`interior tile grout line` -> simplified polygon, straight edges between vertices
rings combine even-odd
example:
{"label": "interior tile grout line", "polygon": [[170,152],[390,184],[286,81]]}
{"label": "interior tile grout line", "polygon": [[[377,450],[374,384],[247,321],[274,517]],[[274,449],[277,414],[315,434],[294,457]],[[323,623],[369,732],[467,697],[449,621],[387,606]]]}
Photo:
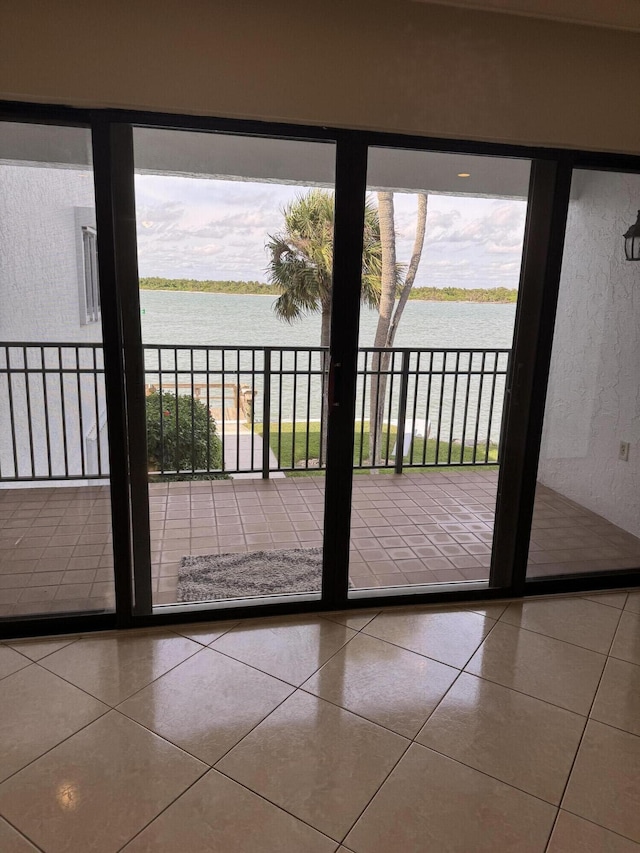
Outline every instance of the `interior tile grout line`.
{"label": "interior tile grout line", "polygon": [[[557,813],[550,831],[545,849],[545,853],[548,849],[559,817],[569,784],[584,738],[585,733],[589,722],[591,718],[591,714],[600,688],[606,667],[618,630],[622,616],[622,611],[620,611],[617,623],[611,639],[603,668],[598,681],[589,709],[578,745],[574,755],[560,799]],[[596,824],[606,830],[608,829],[600,824]],[[591,821],[593,824],[597,822]]]}

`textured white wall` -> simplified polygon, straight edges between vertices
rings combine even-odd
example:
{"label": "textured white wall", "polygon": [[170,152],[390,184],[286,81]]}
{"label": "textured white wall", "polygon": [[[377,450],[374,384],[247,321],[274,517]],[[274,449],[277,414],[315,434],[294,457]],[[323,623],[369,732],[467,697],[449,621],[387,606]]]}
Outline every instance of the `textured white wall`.
{"label": "textured white wall", "polygon": [[[81,324],[81,289],[83,285],[77,212],[94,206],[92,171],[2,164],[0,168],[0,342],[98,342],[102,339],[100,323]],[[60,388],[59,375],[52,373],[47,377],[46,398],[41,375],[30,375],[28,400],[24,375],[13,375],[10,393],[6,375],[0,375],[0,476],[46,476],[50,460],[53,475],[65,476],[65,437],[68,471],[72,474],[82,474],[82,454],[87,451],[86,437],[95,433],[96,414],[93,378],[87,374],[81,378],[79,392],[75,375],[66,375]],[[98,379],[98,420],[104,420],[104,383]],[[33,369],[41,366],[40,350],[28,348],[28,363]],[[14,348],[9,351],[12,367],[23,367],[22,351]],[[58,367],[57,351],[47,350],[46,363],[49,368]],[[66,367],[75,365],[75,350],[65,350],[63,361]],[[81,367],[91,367],[91,353],[81,354]],[[0,347],[0,367],[6,367],[6,350]],[[107,451],[105,429],[100,435],[103,456]],[[96,463],[92,459],[87,472],[97,473]]]}
{"label": "textured white wall", "polygon": [[[640,535],[640,263],[628,263],[624,258],[622,235],[635,220],[640,203],[640,176],[597,172],[577,172],[574,178],[576,197],[570,204],[538,480],[636,535]],[[623,440],[632,443],[628,463],[618,460],[619,443]]]}
{"label": "textured white wall", "polygon": [[93,172],[58,168],[1,165],[0,170],[0,341],[68,341],[87,342],[101,340],[100,324],[80,325],[77,230],[75,220],[75,209],[94,207]]}

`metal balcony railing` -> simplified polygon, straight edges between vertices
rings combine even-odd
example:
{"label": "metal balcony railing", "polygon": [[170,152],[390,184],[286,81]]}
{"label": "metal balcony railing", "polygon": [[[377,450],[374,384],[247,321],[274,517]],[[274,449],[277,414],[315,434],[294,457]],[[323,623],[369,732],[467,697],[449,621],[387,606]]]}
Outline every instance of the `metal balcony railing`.
{"label": "metal balcony railing", "polygon": [[[287,472],[309,472],[326,467],[326,411],[328,350],[318,347],[237,347],[146,345],[144,349],[149,474],[153,477],[182,479],[208,476],[256,474],[266,477]],[[399,473],[408,468],[497,464],[509,349],[380,349],[362,348],[358,355],[354,440],[354,469],[392,468]],[[103,351],[98,343],[0,343],[0,482],[104,479],[108,477],[108,444]],[[379,429],[370,430],[373,400],[377,415]]]}

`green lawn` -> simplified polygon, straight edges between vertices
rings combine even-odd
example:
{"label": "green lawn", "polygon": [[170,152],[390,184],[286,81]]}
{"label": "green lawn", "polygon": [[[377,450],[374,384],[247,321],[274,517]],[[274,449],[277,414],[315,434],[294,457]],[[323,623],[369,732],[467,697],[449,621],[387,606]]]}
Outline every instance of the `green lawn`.
{"label": "green lawn", "polygon": [[[295,426],[295,441],[294,464],[307,459],[317,459],[319,455],[320,437],[320,423],[303,424],[298,422]],[[293,424],[283,422],[279,436],[276,423],[271,425],[270,445],[281,466],[286,467],[292,466],[293,432]],[[449,459],[450,444],[441,440],[438,451],[438,470],[442,470],[442,466],[473,462],[473,447],[464,447],[464,457],[462,445],[454,443],[451,447],[451,458]],[[415,438],[411,457],[415,465],[422,465],[425,439]],[[354,464],[359,466],[361,439],[360,422],[356,422],[354,434]],[[427,440],[425,461],[426,465],[433,465],[436,459],[436,439],[431,438]],[[369,438],[368,427],[366,426],[362,439],[363,448],[362,459],[365,465],[369,452]],[[389,441],[389,463],[392,467],[396,460],[391,455],[395,446],[396,428],[392,426]],[[492,444],[489,449],[489,461],[497,462],[498,445]],[[386,458],[387,438],[387,430],[383,430],[382,456]],[[478,447],[476,459],[480,462],[484,461],[485,445]],[[258,434],[262,434],[262,424],[256,424],[255,429]],[[405,456],[405,464],[409,464],[409,456]],[[307,473],[303,468],[299,474]]]}

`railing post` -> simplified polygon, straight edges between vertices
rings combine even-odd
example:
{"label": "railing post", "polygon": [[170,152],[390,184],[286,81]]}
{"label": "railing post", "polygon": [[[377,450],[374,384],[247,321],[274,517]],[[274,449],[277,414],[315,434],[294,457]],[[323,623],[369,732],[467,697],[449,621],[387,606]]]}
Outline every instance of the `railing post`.
{"label": "railing post", "polygon": [[262,479],[269,479],[270,461],[270,418],[271,402],[270,398],[271,394],[271,348],[264,348],[264,376],[263,399],[263,429],[262,440],[263,444],[262,453]]}
{"label": "railing post", "polygon": [[401,474],[403,470],[404,442],[408,389],[409,368],[410,360],[410,350],[404,350],[403,353],[401,371],[401,381],[396,442],[396,450],[395,473]]}

